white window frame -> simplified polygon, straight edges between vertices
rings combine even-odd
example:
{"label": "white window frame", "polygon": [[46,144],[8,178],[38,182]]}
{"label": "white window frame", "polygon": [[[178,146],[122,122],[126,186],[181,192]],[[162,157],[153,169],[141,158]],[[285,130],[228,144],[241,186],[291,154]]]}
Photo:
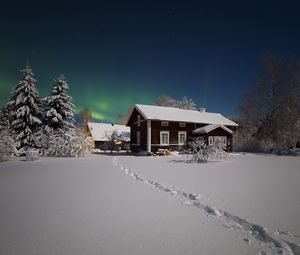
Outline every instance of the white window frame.
{"label": "white window frame", "polygon": [[208,145],[214,145],[214,137],[213,136],[209,136],[208,139]]}
{"label": "white window frame", "polygon": [[222,138],[223,142],[223,146],[226,147],[227,147],[227,137],[225,136],[222,137],[223,139]]}
{"label": "white window frame", "polygon": [[179,122],[179,127],[186,127],[186,123],[184,122]]}
{"label": "white window frame", "polygon": [[137,116],[137,126],[140,127],[141,121],[141,116],[139,113]]}
{"label": "white window frame", "polygon": [[169,126],[169,122],[167,121],[161,121],[161,126]]}
{"label": "white window frame", "polygon": [[[185,131],[179,131],[178,134],[178,145],[185,145],[186,144],[187,136],[187,132]],[[183,135],[185,136],[185,142],[183,143],[180,142],[180,136]]]}
{"label": "white window frame", "polygon": [[[160,145],[163,146],[169,146],[170,136],[170,132],[168,131],[160,131]],[[167,134],[167,141],[168,139],[167,143],[162,143],[162,136],[163,134]]]}
{"label": "white window frame", "polygon": [[136,144],[139,145],[141,144],[141,131],[137,131],[136,134]]}

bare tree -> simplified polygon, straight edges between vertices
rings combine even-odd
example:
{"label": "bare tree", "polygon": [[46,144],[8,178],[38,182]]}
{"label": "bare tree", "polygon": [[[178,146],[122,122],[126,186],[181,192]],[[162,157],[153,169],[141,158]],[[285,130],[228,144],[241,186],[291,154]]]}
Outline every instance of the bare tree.
{"label": "bare tree", "polygon": [[178,108],[182,109],[195,110],[196,110],[196,105],[193,101],[193,100],[185,96],[184,96],[180,99],[182,100],[179,100],[177,104],[178,104]]}
{"label": "bare tree", "polygon": [[185,96],[184,96],[179,100],[173,99],[172,97],[164,95],[161,95],[154,103],[154,105],[160,106],[171,107],[179,108],[181,109],[196,110],[196,105],[193,101],[193,100]]}
{"label": "bare tree", "polygon": [[169,96],[164,95],[160,95],[162,96],[159,96],[157,100],[154,103],[154,105],[160,106],[173,107],[177,107],[178,105],[177,101]]}
{"label": "bare tree", "polygon": [[89,109],[85,108],[86,109],[81,110],[79,114],[80,114],[80,119],[79,123],[80,127],[82,130],[82,132],[85,137],[89,136],[89,129],[87,124],[88,122],[92,122],[93,120],[91,115],[91,111]]}
{"label": "bare tree", "polygon": [[[267,140],[273,146],[286,147],[294,147],[299,139],[300,97],[300,61],[295,57],[277,57],[271,54],[266,54],[262,59],[263,70],[257,77],[254,83],[246,93],[242,97],[242,102],[238,110],[241,126],[245,131],[245,135],[251,135],[264,144]],[[251,134],[247,133],[251,129]]]}
{"label": "bare tree", "polygon": [[132,111],[132,108],[129,108],[127,112],[128,113],[120,112],[118,115],[118,121],[117,123],[121,125],[126,125],[129,117]]}

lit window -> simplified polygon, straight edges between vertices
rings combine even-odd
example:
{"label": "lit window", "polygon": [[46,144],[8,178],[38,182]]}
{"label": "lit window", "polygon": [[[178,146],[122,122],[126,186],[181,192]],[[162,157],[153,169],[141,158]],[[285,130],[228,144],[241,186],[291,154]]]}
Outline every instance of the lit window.
{"label": "lit window", "polygon": [[168,126],[169,123],[166,121],[162,121],[161,124],[161,126]]}
{"label": "lit window", "polygon": [[179,125],[179,127],[186,127],[186,123],[180,122]]}
{"label": "lit window", "polygon": [[178,144],[181,145],[185,145],[186,143],[186,132],[178,132]]}
{"label": "lit window", "polygon": [[163,145],[169,145],[169,131],[161,131],[160,134],[160,144]]}

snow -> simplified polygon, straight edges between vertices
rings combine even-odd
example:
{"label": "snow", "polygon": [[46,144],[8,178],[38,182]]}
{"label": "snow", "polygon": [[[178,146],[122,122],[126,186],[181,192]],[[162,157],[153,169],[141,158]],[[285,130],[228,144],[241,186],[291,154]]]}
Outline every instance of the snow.
{"label": "snow", "polygon": [[0,164],[0,254],[79,254],[217,254],[275,254],[280,251],[284,254],[296,254],[300,241],[300,223],[299,182],[300,178],[299,157],[255,155],[249,154],[245,155],[233,154],[227,161],[204,164],[189,163],[180,156],[162,157],[137,157],[126,154],[93,154],[83,158],[74,159],[62,158],[45,158],[32,162],[27,162],[17,159]]}
{"label": "snow", "polygon": [[150,105],[146,105],[136,104],[135,106],[138,111],[142,114],[145,119],[154,120],[170,121],[187,122],[196,123],[213,124],[217,124],[229,126],[237,126],[239,125],[230,120],[222,115],[218,113],[202,112],[195,110],[188,110],[170,107],[166,107]]}
{"label": "snow", "polygon": [[110,141],[110,137],[114,131],[118,131],[116,132],[120,135],[122,135],[130,141],[130,127],[128,127],[124,125],[112,124],[102,123],[88,122],[88,126],[92,137],[94,141]]}

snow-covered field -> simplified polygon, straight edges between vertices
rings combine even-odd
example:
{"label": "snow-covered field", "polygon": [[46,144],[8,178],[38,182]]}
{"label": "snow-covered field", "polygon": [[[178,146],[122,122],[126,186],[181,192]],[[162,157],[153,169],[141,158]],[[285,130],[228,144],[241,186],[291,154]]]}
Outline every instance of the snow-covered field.
{"label": "snow-covered field", "polygon": [[50,254],[78,255],[103,254],[215,254],[300,254],[300,157],[265,155],[231,155],[227,161],[204,164],[189,163],[180,156],[164,157],[138,157],[127,155],[98,155],[75,159],[59,158],[45,158],[32,162],[17,160],[0,163],[0,254]]}

